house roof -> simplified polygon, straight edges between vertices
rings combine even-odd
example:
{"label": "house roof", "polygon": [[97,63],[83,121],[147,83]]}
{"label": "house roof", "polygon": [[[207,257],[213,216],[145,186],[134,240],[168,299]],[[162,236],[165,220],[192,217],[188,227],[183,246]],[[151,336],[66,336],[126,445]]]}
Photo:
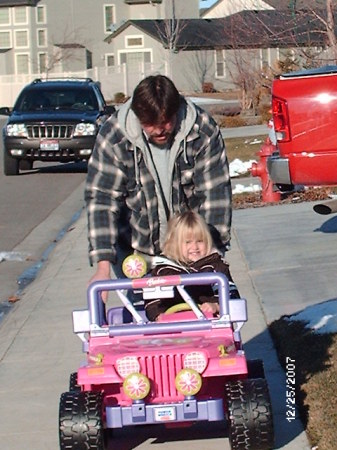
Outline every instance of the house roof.
{"label": "house roof", "polygon": [[292,9],[298,10],[302,9],[307,10],[311,8],[322,9],[326,8],[326,0],[263,0],[264,2],[277,10],[294,10]]}
{"label": "house roof", "polygon": [[[271,7],[275,10],[282,11],[282,10],[287,11],[294,11],[314,9],[326,9],[326,0],[263,0],[263,2]],[[212,10],[216,7],[227,0],[218,0],[210,6],[206,8],[200,8],[200,16],[203,17],[207,12]]]}
{"label": "house roof", "polygon": [[40,0],[11,0],[13,1],[5,0],[0,0],[0,7],[5,7],[24,6],[36,6],[37,2],[38,4]]}
{"label": "house roof", "polygon": [[[246,10],[223,18],[213,19],[185,19],[177,22],[179,29],[175,45],[176,49],[187,50],[245,48],[282,48],[293,47],[297,45],[302,46],[324,45],[326,41],[326,31],[322,22],[314,16],[307,13],[299,12],[295,14],[291,11],[269,10]],[[129,20],[122,24],[106,39],[108,43],[130,26],[134,26],[144,33],[162,43],[166,49],[169,45],[166,29],[169,22],[164,20]]]}
{"label": "house roof", "polygon": [[53,44],[57,47],[65,49],[66,49],[85,48],[85,46],[81,44],[77,43],[63,43],[59,44]]}

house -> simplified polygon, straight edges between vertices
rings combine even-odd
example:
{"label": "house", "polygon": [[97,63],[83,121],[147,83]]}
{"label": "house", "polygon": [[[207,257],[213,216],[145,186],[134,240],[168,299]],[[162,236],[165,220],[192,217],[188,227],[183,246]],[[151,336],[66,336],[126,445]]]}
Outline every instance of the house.
{"label": "house", "polygon": [[[115,62],[115,56],[110,45],[106,44],[105,39],[115,27],[129,19],[164,19],[174,16],[180,18],[194,18],[199,17],[199,0],[187,0],[183,2],[174,0],[21,0],[0,0],[0,75],[25,75],[49,72],[53,73],[91,69],[92,67],[113,66]],[[129,42],[125,53],[129,53],[133,42]]]}
{"label": "house", "polygon": [[[111,33],[105,41],[111,45],[119,65],[127,62],[124,58],[125,43],[137,37],[139,45],[139,53],[147,51],[147,56],[142,59],[146,62],[161,62],[167,73],[175,82],[179,89],[186,91],[200,91],[202,84],[206,82],[212,82],[216,90],[224,90],[233,89],[237,84],[236,78],[241,71],[241,78],[250,71],[252,76],[274,66],[276,61],[284,59],[289,52],[293,58],[301,56],[304,64],[304,53],[319,54],[326,45],[326,31],[321,20],[305,11],[297,14],[290,9],[243,10],[220,18],[167,20],[128,20]],[[133,63],[129,59],[128,66]]]}
{"label": "house", "polygon": [[[1,95],[15,95],[22,83],[26,83],[37,74],[89,76],[100,82],[104,94],[109,100],[119,91],[129,96],[138,82],[148,74],[162,73],[171,77],[181,91],[200,91],[204,82],[212,83],[217,91],[232,89],[250,73],[251,79],[291,51],[295,59],[297,48],[319,53],[326,45],[326,33],[323,22],[301,9],[311,6],[325,5],[325,1],[255,0],[219,0],[210,8],[203,10],[200,18],[199,0],[17,0],[10,1],[0,0],[0,84],[9,83],[12,89],[0,89],[0,105],[11,104],[1,99]],[[15,80],[18,84],[13,88]]]}
{"label": "house", "polygon": [[[199,18],[199,0],[22,0],[0,0],[0,86],[0,105],[12,105],[17,95],[23,86],[34,78],[42,76],[73,76],[90,77],[101,82],[102,91],[108,99],[112,99],[115,93],[122,92],[129,94],[133,88],[132,74],[127,73],[126,65],[135,60],[140,64],[146,64],[149,59],[149,52],[139,44],[140,37],[136,36],[123,42],[120,49],[107,43],[105,39],[116,29],[131,19],[166,20],[170,18]],[[150,72],[163,70],[163,64],[150,58],[151,62]],[[138,71],[137,81],[147,73]]]}
{"label": "house", "polygon": [[245,10],[264,10],[295,11],[312,8],[323,10],[326,6],[326,0],[248,0],[217,0],[211,7],[201,10],[201,17],[205,19],[224,17]]}

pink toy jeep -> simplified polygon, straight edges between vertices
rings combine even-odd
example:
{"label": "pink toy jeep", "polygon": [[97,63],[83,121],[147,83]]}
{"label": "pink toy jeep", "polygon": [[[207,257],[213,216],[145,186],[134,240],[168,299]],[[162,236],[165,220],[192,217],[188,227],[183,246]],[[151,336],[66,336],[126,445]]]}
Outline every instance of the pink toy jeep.
{"label": "pink toy jeep", "polygon": [[[70,378],[69,391],[61,394],[59,412],[60,449],[94,450],[105,450],[104,434],[106,430],[134,425],[194,423],[198,421],[220,421],[227,425],[231,449],[248,449],[263,450],[273,448],[273,429],[271,405],[261,360],[247,361],[241,344],[240,329],[247,319],[246,299],[229,299],[229,285],[226,277],[218,272],[188,275],[115,280],[93,283],[88,290],[88,309],[73,312],[74,331],[82,339],[86,362]],[[147,321],[142,304],[133,304],[125,295],[126,290],[142,291],[143,298],[173,297],[173,289],[177,289],[186,303],[176,306],[155,322]],[[203,314],[183,286],[208,284],[218,288],[220,312],[218,318]],[[105,313],[100,291],[115,290],[121,299],[123,306],[110,309]]]}

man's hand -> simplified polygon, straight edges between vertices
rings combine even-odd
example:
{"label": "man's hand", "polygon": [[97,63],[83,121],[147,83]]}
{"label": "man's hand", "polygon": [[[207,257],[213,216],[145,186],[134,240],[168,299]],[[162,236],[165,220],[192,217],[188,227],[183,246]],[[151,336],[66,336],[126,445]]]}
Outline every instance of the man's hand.
{"label": "man's hand", "polygon": [[[97,265],[97,269],[95,273],[91,278],[89,281],[88,285],[96,281],[103,281],[111,279],[111,263],[108,261],[99,261]],[[104,290],[101,294],[102,299],[104,303],[106,303],[108,296],[108,292]]]}

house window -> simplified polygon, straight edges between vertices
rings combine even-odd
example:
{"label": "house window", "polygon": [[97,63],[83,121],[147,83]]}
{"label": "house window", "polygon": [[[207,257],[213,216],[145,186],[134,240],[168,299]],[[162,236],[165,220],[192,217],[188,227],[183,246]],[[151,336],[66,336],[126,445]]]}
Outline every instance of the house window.
{"label": "house window", "polygon": [[135,65],[137,65],[145,63],[151,63],[152,61],[152,56],[150,51],[140,51],[136,52],[121,52],[119,56],[120,60],[120,64]]}
{"label": "house window", "polygon": [[19,74],[28,74],[29,72],[29,55],[27,54],[16,54],[16,73]]}
{"label": "house window", "polygon": [[106,54],[105,57],[106,66],[109,67],[109,66],[113,66],[115,65],[115,61],[114,54]]}
{"label": "house window", "polygon": [[225,55],[224,50],[216,50],[215,53],[215,60],[216,72],[215,76],[218,78],[224,78],[226,73],[225,70]]}
{"label": "house window", "polygon": [[105,32],[107,33],[111,33],[111,24],[112,26],[115,22],[115,9],[114,5],[104,5],[104,22]]}
{"label": "house window", "polygon": [[86,69],[91,69],[93,67],[92,60],[92,52],[91,52],[88,50],[86,50]]}
{"label": "house window", "polygon": [[36,11],[36,22],[40,24],[42,24],[46,23],[46,10],[45,6],[37,6]]}
{"label": "house window", "polygon": [[2,31],[4,32],[0,32],[0,48],[5,49],[11,48],[12,47],[11,38],[11,33],[8,31]]}
{"label": "house window", "polygon": [[125,44],[126,48],[131,48],[129,47],[138,48],[143,47],[143,36],[127,36],[125,40],[126,40]]}
{"label": "house window", "polygon": [[14,23],[17,24],[27,24],[28,22],[28,11],[27,7],[23,6],[21,7],[15,7],[14,10]]}
{"label": "house window", "polygon": [[39,53],[38,56],[38,65],[39,73],[42,73],[47,72],[47,63],[48,59],[47,57],[47,53]]}
{"label": "house window", "polygon": [[263,69],[270,66],[270,54],[269,49],[260,49],[260,55],[261,65],[261,69]]}
{"label": "house window", "polygon": [[9,8],[2,7],[1,9],[0,7],[0,25],[9,25],[10,23],[10,19]]}
{"label": "house window", "polygon": [[47,30],[45,29],[41,29],[37,30],[37,43],[39,47],[43,47],[47,46]]}
{"label": "house window", "polygon": [[15,30],[15,47],[18,48],[27,48],[28,46],[28,30]]}

